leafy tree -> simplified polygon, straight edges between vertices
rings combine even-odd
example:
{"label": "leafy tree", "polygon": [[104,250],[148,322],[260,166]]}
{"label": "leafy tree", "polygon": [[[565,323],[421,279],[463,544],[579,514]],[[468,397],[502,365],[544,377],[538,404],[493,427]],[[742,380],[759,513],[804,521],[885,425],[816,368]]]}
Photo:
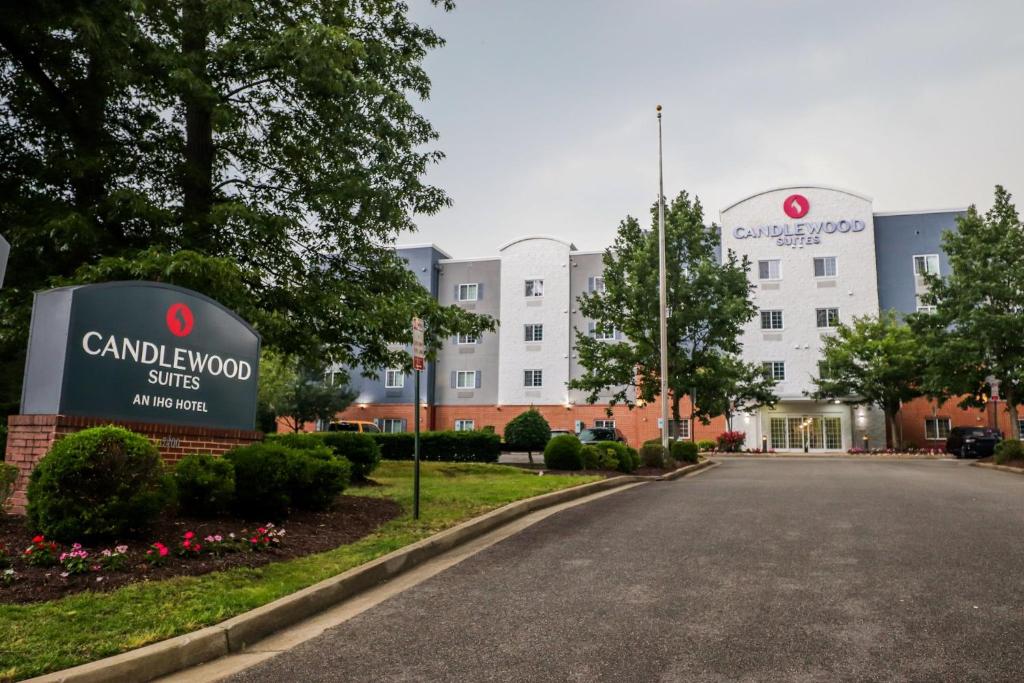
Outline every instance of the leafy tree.
{"label": "leafy tree", "polygon": [[867,316],[855,318],[851,325],[839,323],[833,336],[825,337],[821,365],[823,376],[811,378],[817,388],[810,395],[817,399],[840,399],[852,405],[873,404],[883,411],[892,444],[897,448],[902,447],[902,434],[897,418],[901,404],[923,395],[922,380],[925,368],[922,345],[915,332],[892,311],[884,311],[877,317]]}
{"label": "leafy tree", "polygon": [[117,278],[154,279],[197,289],[237,309],[258,328],[267,344],[293,356],[322,352],[329,361],[371,372],[407,361],[400,344],[410,342],[409,321],[414,314],[426,319],[429,342],[493,328],[491,319],[436,304],[391,248],[399,234],[413,229],[416,214],[433,214],[450,203],[443,191],[422,181],[425,171],[443,156],[432,148],[437,133],[413,106],[429,95],[430,82],[422,67],[423,56],[444,43],[436,33],[409,20],[406,3],[304,1],[278,4],[251,0],[99,0],[87,3],[38,2],[0,8],[0,220],[13,247],[7,285],[0,293],[0,402],[17,403],[33,291],[53,285]]}
{"label": "leafy tree", "polygon": [[[277,413],[294,432],[301,432],[306,423],[330,419],[350,405],[356,397],[356,392],[341,381],[341,376],[334,374],[327,376],[325,366],[299,367],[292,377],[292,382],[278,398]],[[288,371],[284,370],[282,374],[288,378]]]}
{"label": "leafy tree", "polygon": [[[725,413],[737,402],[749,408],[773,404],[777,400],[771,389],[772,382],[760,366],[740,361],[742,327],[756,314],[747,277],[750,262],[730,251],[720,260],[715,252],[720,243],[716,226],[705,227],[701,203],[683,191],[667,206],[665,214],[667,275],[669,370],[668,383],[673,420],[679,421],[681,398],[697,393],[692,416],[707,423],[711,417]],[[576,345],[584,375],[570,382],[570,387],[588,392],[587,401],[594,404],[604,392],[612,390],[609,405],[623,403],[632,408],[638,398],[650,403],[660,394],[660,362],[657,204],[651,210],[652,230],[643,230],[638,220],[630,216],[620,223],[614,244],[603,253],[605,291],[583,294],[579,300],[581,313],[595,321],[598,332],[621,331],[624,341],[603,341],[577,330]]]}
{"label": "leafy tree", "polygon": [[532,454],[534,450],[543,451],[551,437],[551,430],[549,424],[537,409],[532,408],[517,416],[507,423],[504,432],[504,439],[509,448],[516,450],[527,450],[529,462],[533,463]]}
{"label": "leafy tree", "polygon": [[259,376],[257,417],[260,429],[265,432],[275,432],[277,427],[277,416],[286,414],[286,410],[293,402],[294,391],[299,379],[297,369],[291,359],[265,347],[261,352]]}
{"label": "leafy tree", "polygon": [[[1000,393],[1011,415],[1016,415],[1024,382],[1024,228],[1007,190],[997,184],[992,208],[982,216],[973,205],[964,216],[957,217],[957,230],[944,233],[942,241],[943,250],[948,256],[952,271],[945,278],[931,273],[925,276],[929,291],[921,297],[923,303],[935,306],[935,313],[921,313],[910,316],[911,324],[924,337],[928,363],[923,382],[929,393],[941,398],[958,397],[960,407],[984,407],[991,377],[1000,381]],[[1015,419],[1010,419],[1012,438],[1019,438],[1019,427]]]}

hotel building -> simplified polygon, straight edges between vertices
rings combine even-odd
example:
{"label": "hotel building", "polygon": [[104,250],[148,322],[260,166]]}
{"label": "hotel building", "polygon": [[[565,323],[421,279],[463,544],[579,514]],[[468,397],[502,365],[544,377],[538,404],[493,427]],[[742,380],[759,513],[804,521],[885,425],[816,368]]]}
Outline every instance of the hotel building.
{"label": "hotel building", "polygon": [[[884,418],[878,409],[810,399],[823,339],[841,322],[889,308],[904,313],[920,310],[925,273],[948,274],[950,265],[941,248],[941,232],[956,229],[956,218],[964,209],[877,213],[869,197],[837,188],[803,185],[761,191],[727,206],[720,213],[721,247],[750,258],[754,301],[760,311],[743,332],[744,359],[767,365],[777,380],[777,406],[732,416],[732,429],[746,432],[748,448],[759,448],[764,440],[777,451],[836,451],[885,444]],[[576,430],[584,426],[615,425],[633,445],[660,435],[659,404],[608,410],[607,400],[588,406],[583,392],[569,390],[566,383],[582,374],[575,348],[575,330],[594,335],[594,324],[579,313],[578,296],[602,287],[602,252],[586,252],[557,237],[534,235],[511,240],[488,258],[455,259],[435,245],[413,245],[397,249],[426,289],[442,303],[493,316],[500,322],[496,332],[448,340],[424,374],[421,389],[422,429],[471,429],[492,426],[500,433],[509,420],[534,405],[554,428]],[[339,418],[373,420],[385,431],[411,431],[413,407],[412,377],[389,369],[374,379],[353,378],[360,396]],[[902,409],[904,440],[920,447],[941,447],[951,425],[988,425],[992,416],[918,399]],[[680,434],[694,439],[714,438],[728,427],[724,417],[707,424],[682,422]],[[689,414],[689,404],[683,401],[682,415]]]}

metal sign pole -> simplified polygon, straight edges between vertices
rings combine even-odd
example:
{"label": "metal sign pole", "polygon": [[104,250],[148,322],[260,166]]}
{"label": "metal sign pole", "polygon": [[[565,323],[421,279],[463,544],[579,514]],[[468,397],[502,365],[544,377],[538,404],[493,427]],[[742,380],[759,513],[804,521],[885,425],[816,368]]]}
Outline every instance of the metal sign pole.
{"label": "metal sign pole", "polygon": [[419,519],[420,513],[420,381],[421,371],[416,368],[414,387],[415,391],[414,408],[415,413],[414,418],[414,519]]}

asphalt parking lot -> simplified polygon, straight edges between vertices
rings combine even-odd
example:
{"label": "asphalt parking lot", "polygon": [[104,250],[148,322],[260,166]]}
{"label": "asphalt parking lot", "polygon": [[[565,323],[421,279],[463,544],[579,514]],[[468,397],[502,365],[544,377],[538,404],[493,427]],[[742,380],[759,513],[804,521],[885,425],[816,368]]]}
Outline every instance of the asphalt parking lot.
{"label": "asphalt parking lot", "polygon": [[731,459],[693,478],[648,484],[558,513],[307,642],[232,678],[237,681],[645,681],[1024,680],[1024,476],[984,470],[953,461],[788,460]]}

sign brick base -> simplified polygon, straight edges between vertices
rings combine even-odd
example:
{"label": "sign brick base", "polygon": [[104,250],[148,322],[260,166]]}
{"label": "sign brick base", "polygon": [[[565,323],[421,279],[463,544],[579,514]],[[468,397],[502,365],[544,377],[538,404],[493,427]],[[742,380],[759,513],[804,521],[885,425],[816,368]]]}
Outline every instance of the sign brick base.
{"label": "sign brick base", "polygon": [[113,425],[120,426],[147,437],[159,450],[162,457],[167,463],[173,463],[191,453],[211,453],[219,456],[234,447],[263,440],[262,432],[256,431],[118,421],[100,418],[58,415],[13,415],[8,418],[8,433],[5,459],[7,463],[17,466],[20,472],[8,511],[15,514],[24,514],[27,501],[26,494],[29,477],[33,469],[55,442],[66,435],[96,426]]}

